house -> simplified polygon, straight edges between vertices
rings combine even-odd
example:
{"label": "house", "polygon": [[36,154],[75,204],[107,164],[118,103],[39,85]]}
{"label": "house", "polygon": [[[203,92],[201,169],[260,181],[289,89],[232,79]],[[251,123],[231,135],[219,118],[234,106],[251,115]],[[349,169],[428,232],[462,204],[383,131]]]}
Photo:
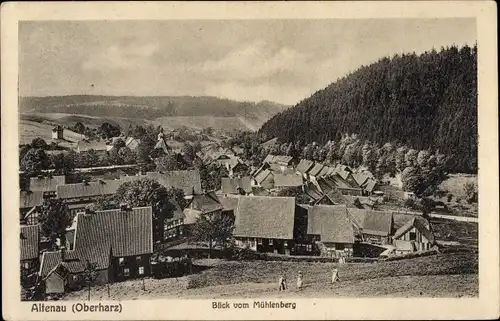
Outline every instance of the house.
{"label": "house", "polygon": [[21,226],[20,233],[20,259],[21,269],[27,274],[33,273],[38,270],[39,264],[39,254],[40,252],[39,247],[40,241],[40,237],[39,233],[40,227],[39,225],[29,225],[27,226]]}
{"label": "house", "polygon": [[435,239],[430,227],[429,222],[424,218],[415,216],[405,224],[398,229],[392,237],[394,246],[396,247],[396,254],[403,254],[416,251],[430,250],[433,245],[435,245]]}
{"label": "house", "polygon": [[291,156],[281,155],[274,155],[271,154],[267,155],[263,162],[264,164],[268,163],[267,164],[271,165],[271,169],[274,171],[278,171],[285,172],[292,171],[297,164],[297,163],[296,159]]}
{"label": "house", "polygon": [[52,127],[52,132],[51,136],[53,140],[63,139],[64,137],[63,132],[64,134],[64,128],[62,126],[58,125],[53,128]]}
{"label": "house", "polygon": [[190,233],[190,226],[196,222],[197,218],[202,215],[217,212],[222,212],[223,206],[220,201],[215,192],[211,191],[206,193],[194,194],[184,210],[183,211],[185,217],[184,222],[185,235]]}
{"label": "house", "polygon": [[309,208],[308,213],[308,219],[307,234],[312,236],[317,243],[317,247],[321,252],[321,256],[339,257],[339,255],[352,256],[355,239],[355,231],[351,220],[349,216],[345,205],[314,205]]}
{"label": "house", "polygon": [[81,140],[77,142],[76,147],[75,149],[77,153],[87,152],[91,150],[93,150],[98,153],[101,154],[107,152],[107,146],[104,140],[95,141]]}
{"label": "house", "polygon": [[120,180],[101,180],[97,181],[70,184],[58,185],[56,191],[57,197],[65,200],[71,213],[75,214],[78,212],[83,210],[94,202],[97,197],[117,194],[117,189],[126,181]]}
{"label": "house", "polygon": [[129,149],[133,151],[137,149],[139,147],[140,141],[140,140],[133,137],[127,137],[125,141],[125,146],[129,148]]}
{"label": "house", "polygon": [[403,197],[403,199],[407,200],[408,199],[416,200],[417,198],[415,194],[416,193],[410,192],[404,192]]}
{"label": "house", "polygon": [[352,186],[339,175],[335,173],[331,175],[326,177],[319,177],[314,181],[323,193],[328,193],[334,189],[338,190],[344,195],[362,195],[362,191],[361,188],[352,187]]}
{"label": "house", "polygon": [[304,175],[302,176],[306,179],[308,179],[308,174],[307,176],[308,171],[314,167],[315,165],[316,164],[312,161],[306,160],[307,159],[302,159],[297,166],[296,170],[297,174]]}
{"label": "house", "polygon": [[243,195],[247,194],[247,195],[252,193],[251,178],[247,176],[239,178],[229,178],[225,177],[221,178],[222,194],[236,194]]}
{"label": "house", "polygon": [[238,199],[238,205],[234,211],[235,219],[235,229],[233,234],[238,247],[246,247],[261,252],[271,252],[285,254],[294,254],[297,248],[309,244],[307,236],[307,211],[296,205],[293,197],[239,196]]}
{"label": "house", "polygon": [[96,284],[102,284],[150,275],[150,259],[153,249],[152,207],[131,208],[123,206],[119,209],[82,213],[77,214],[77,223],[74,238],[74,250],[49,252],[43,252],[39,274],[46,284],[46,293],[56,293],[62,289],[66,290],[81,287],[82,276],[87,262],[95,264],[97,272]]}
{"label": "house", "polygon": [[228,158],[226,159],[220,159],[217,161],[219,165],[224,166],[227,170],[229,174],[230,177],[237,176],[235,175],[242,174],[248,171],[248,166],[238,157],[232,156],[228,156]]}
{"label": "house", "polygon": [[30,177],[29,188],[30,191],[37,191],[48,192],[53,193],[53,196],[55,196],[56,188],[59,185],[64,185],[66,181],[65,177],[66,176],[62,175],[60,176],[44,177],[38,176],[40,177]]}
{"label": "house", "polygon": [[265,189],[272,189],[274,186],[274,174],[268,169],[260,169],[254,173],[252,177],[252,186],[255,187],[261,187]]}
{"label": "house", "polygon": [[315,163],[315,164],[312,169],[310,169],[307,173],[310,179],[313,180],[317,179],[319,176],[319,174],[322,170],[324,166],[323,165],[319,163]]}
{"label": "house", "polygon": [[172,217],[167,219],[166,219],[164,227],[164,240],[169,241],[175,239],[184,235],[184,222],[185,216],[182,210],[177,202],[171,200],[170,202],[175,206]]}
{"label": "house", "polygon": [[201,179],[200,175],[199,170],[182,170],[178,171],[158,172],[148,172],[144,175],[125,176],[121,176],[120,179],[122,182],[148,178],[156,181],[168,189],[172,188],[172,187],[183,190],[184,194],[187,196],[192,195],[194,191],[194,193],[202,193],[201,183]]}
{"label": "house", "polygon": [[303,177],[294,173],[295,174],[274,174],[274,188],[279,189],[294,188],[301,187],[303,184]]}
{"label": "house", "polygon": [[23,224],[31,225],[38,224],[38,218],[39,210],[43,203],[44,197],[44,191],[31,191],[20,191],[20,219]]}
{"label": "house", "polygon": [[379,244],[391,244],[392,239],[390,238],[393,222],[393,217],[391,212],[369,210],[354,208],[347,208],[347,212],[353,220],[355,226],[357,226],[361,231],[363,240],[368,243]]}

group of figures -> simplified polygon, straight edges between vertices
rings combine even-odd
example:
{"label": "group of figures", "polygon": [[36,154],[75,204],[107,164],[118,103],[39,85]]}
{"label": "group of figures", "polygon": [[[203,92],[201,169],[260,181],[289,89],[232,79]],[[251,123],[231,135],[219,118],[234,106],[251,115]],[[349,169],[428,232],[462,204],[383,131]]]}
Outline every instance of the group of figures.
{"label": "group of figures", "polygon": [[[279,286],[279,291],[284,291],[287,289],[287,285],[286,276],[282,273],[280,277],[278,282]],[[303,286],[303,275],[302,271],[299,271],[297,277],[297,281],[296,286],[298,290],[301,290]],[[332,270],[332,274],[331,283],[334,284],[340,281],[337,267]]]}

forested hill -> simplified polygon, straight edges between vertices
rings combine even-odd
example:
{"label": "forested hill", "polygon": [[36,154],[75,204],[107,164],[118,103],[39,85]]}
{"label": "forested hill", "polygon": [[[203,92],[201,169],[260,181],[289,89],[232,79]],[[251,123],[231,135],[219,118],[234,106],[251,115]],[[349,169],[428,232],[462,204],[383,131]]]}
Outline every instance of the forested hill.
{"label": "forested hill", "polygon": [[20,111],[27,113],[59,113],[80,114],[101,117],[121,117],[140,118],[153,120],[159,117],[172,116],[205,116],[228,117],[263,118],[267,119],[273,115],[289,107],[269,101],[262,101],[258,103],[250,102],[241,102],[214,97],[168,96],[107,96],[85,95],[71,95],[67,96],[27,97],[20,97]]}
{"label": "forested hill", "polygon": [[453,46],[437,52],[433,50],[420,55],[412,54],[397,55],[392,58],[383,58],[371,65],[364,66],[300,102],[295,106],[276,115],[263,125],[259,133],[266,137],[278,137],[284,141],[302,140],[307,143],[314,141],[321,143],[331,140],[339,140],[343,134],[357,134],[361,139],[380,144],[390,142],[402,144],[419,150],[424,149],[438,150],[442,153],[453,156],[450,164],[452,171],[473,172],[477,171],[477,47],[466,46],[459,48]]}

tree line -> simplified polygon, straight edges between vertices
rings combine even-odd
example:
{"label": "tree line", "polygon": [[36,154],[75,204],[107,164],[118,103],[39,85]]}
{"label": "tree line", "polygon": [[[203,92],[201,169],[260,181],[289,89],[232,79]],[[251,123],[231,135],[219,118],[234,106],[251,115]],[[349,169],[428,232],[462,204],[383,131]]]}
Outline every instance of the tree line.
{"label": "tree line", "polygon": [[450,158],[449,169],[454,172],[477,172],[477,45],[471,47],[467,46],[442,48],[439,52],[432,50],[417,56],[416,53],[397,55],[391,58],[386,57],[369,66],[364,66],[300,102],[294,107],[277,114],[261,127],[259,133],[266,138],[279,137],[282,141],[291,142],[302,140],[307,143],[316,142],[323,144],[330,140],[339,141],[345,134],[357,134],[361,140],[381,144],[404,145],[416,150],[436,150]]}

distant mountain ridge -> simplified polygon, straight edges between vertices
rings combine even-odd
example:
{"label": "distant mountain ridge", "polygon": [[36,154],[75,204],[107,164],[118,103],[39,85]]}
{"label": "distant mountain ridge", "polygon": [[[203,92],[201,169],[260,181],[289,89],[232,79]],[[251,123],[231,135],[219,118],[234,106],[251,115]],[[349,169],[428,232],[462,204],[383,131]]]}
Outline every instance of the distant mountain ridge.
{"label": "distant mountain ridge", "polygon": [[[257,117],[263,114],[268,115],[274,114],[289,107],[284,105],[268,101],[255,102],[243,102],[207,96],[111,96],[89,95],[70,95],[68,96],[24,97],[20,97],[20,111],[25,113],[29,112],[38,113],[63,113],[86,114],[93,116],[107,116],[138,117],[137,112],[141,118],[152,119],[164,116],[201,116],[234,117],[238,116]],[[117,111],[121,114],[116,115]]]}
{"label": "distant mountain ridge", "polygon": [[419,150],[426,149],[436,150],[452,157],[451,169],[458,172],[477,172],[477,47],[464,46],[460,48],[453,46],[438,52],[434,50],[419,55],[413,54],[396,55],[392,58],[386,57],[368,66],[363,66],[302,101],[293,107],[277,114],[264,124],[259,132],[267,139],[277,137],[282,141],[287,142],[300,140],[306,143],[314,142],[324,143],[329,140],[339,141],[343,134],[357,134],[359,138],[383,145],[388,142],[400,143]]}
{"label": "distant mountain ridge", "polygon": [[213,121],[213,119],[220,119],[237,120],[228,127],[252,130],[256,130],[271,117],[289,107],[284,105],[268,101],[255,102],[243,102],[208,96],[117,96],[92,95],[70,95],[66,96],[26,97],[20,97],[20,112],[27,114],[71,114],[107,118],[117,118],[142,119],[150,121],[167,121],[172,124],[178,118],[182,122],[188,117],[196,118],[196,125],[201,128],[205,124],[214,124],[218,127],[224,126],[224,121]]}

